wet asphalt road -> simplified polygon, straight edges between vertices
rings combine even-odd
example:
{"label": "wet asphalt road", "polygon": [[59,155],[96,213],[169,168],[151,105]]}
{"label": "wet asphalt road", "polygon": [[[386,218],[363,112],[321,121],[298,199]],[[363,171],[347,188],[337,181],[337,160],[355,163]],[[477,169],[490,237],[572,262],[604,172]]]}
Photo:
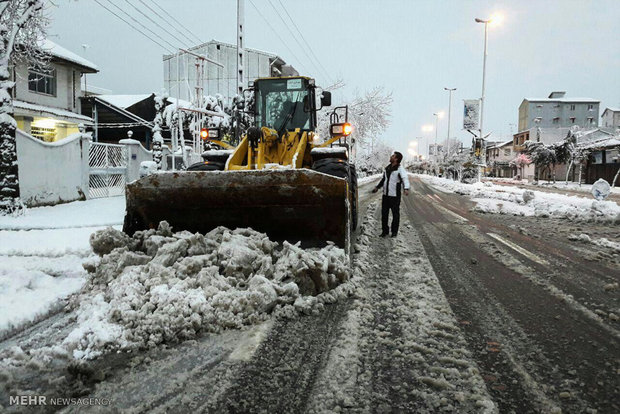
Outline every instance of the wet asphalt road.
{"label": "wet asphalt road", "polygon": [[567,239],[568,234],[585,232],[595,236],[618,237],[618,228],[612,225],[576,224],[565,221],[480,214],[469,211],[473,205],[466,197],[439,192],[415,178],[413,195],[405,199],[405,210],[419,233],[426,251],[454,313],[459,321],[489,389],[501,412],[546,412],[559,405],[563,412],[620,412],[619,399],[618,365],[620,356],[618,322],[611,313],[618,312],[618,292],[605,290],[605,286],[620,279],[619,257],[617,253],[603,252],[599,256],[593,246],[586,248]]}

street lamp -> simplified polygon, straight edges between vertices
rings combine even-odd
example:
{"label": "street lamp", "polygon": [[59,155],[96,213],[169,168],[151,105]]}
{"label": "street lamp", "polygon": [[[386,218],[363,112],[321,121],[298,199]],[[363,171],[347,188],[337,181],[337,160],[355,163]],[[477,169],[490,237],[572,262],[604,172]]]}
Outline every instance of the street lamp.
{"label": "street lamp", "polygon": [[450,88],[444,87],[444,90],[449,91],[449,103],[448,118],[448,122],[447,143],[447,153],[449,157],[450,151],[450,134],[451,114],[451,110],[452,92],[456,90],[458,88]]}
{"label": "street lamp", "polygon": [[[503,18],[499,15],[495,15],[488,19],[475,18],[475,22],[484,24],[484,44],[483,63],[482,86],[480,113],[479,138],[484,140],[483,133],[483,116],[484,112],[485,92],[485,83],[486,67],[487,53],[488,31],[488,24],[496,24],[500,22]],[[478,173],[480,182],[481,176],[482,173],[480,165],[479,167]],[[484,149],[481,156],[485,159],[486,155]],[[482,141],[482,145],[484,148],[484,141]]]}

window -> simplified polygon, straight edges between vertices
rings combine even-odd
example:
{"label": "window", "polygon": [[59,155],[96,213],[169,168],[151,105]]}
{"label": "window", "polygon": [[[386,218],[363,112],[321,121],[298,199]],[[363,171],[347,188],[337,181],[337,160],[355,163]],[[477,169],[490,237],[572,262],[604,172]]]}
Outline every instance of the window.
{"label": "window", "polygon": [[569,104],[569,109],[572,111],[576,110],[575,109],[575,104],[571,104],[570,106]]}
{"label": "window", "polygon": [[56,72],[53,68],[52,70],[46,72],[40,71],[29,70],[28,77],[28,85],[29,90],[38,93],[56,96]]}
{"label": "window", "polygon": [[536,123],[540,123],[542,120],[542,118],[540,117],[536,117],[535,119],[534,117],[534,122]]}
{"label": "window", "polygon": [[594,118],[592,117],[588,117],[587,120],[589,125],[590,125],[594,124]]}
{"label": "window", "polygon": [[555,118],[553,118],[553,124],[559,124],[559,118],[557,117]]}
{"label": "window", "polygon": [[588,111],[593,111],[593,109],[594,105],[592,104],[588,104]]}
{"label": "window", "polygon": [[576,121],[576,118],[575,117],[571,117],[570,120],[573,125]]}
{"label": "window", "polygon": [[51,142],[55,141],[56,135],[56,128],[47,128],[32,126],[31,129],[31,135],[34,137],[46,142]]}
{"label": "window", "polygon": [[505,148],[504,151],[503,155],[506,156],[510,156],[511,154],[511,149],[509,148]]}

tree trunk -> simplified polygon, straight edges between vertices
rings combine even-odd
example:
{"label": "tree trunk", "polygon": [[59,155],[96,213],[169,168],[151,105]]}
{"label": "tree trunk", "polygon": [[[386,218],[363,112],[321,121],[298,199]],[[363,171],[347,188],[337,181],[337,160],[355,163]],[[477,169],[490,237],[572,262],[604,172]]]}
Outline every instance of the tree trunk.
{"label": "tree trunk", "polygon": [[620,175],[620,168],[619,168],[614,177],[612,181],[612,188],[616,187],[615,186],[615,184],[619,175]]}
{"label": "tree trunk", "polygon": [[16,123],[12,115],[13,111],[11,103],[11,88],[13,83],[0,74],[0,214],[12,214],[22,209],[22,204],[19,198],[18,164],[17,160],[16,139]]}
{"label": "tree trunk", "polygon": [[580,163],[579,166],[579,172],[578,176],[579,186],[581,186],[582,178],[582,163]]}
{"label": "tree trunk", "polygon": [[574,162],[572,159],[568,167],[566,175],[565,184],[568,185],[568,180],[572,166],[573,166]]}

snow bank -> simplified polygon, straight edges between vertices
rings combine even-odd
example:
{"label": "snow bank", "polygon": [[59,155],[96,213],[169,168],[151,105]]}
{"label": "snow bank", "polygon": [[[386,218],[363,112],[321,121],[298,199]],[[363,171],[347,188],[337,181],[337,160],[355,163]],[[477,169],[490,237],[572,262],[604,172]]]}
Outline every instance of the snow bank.
{"label": "snow bank", "polygon": [[590,235],[584,234],[575,235],[577,234],[572,234],[568,236],[569,240],[582,242],[608,248],[617,252],[620,252],[620,243],[609,240],[606,238],[594,239],[589,236]]}
{"label": "snow bank", "polygon": [[445,192],[451,192],[463,195],[468,195],[476,204],[475,210],[487,213],[493,213],[545,217],[561,218],[580,221],[620,222],[620,206],[612,201],[599,201],[582,197],[572,196],[528,190],[511,187],[495,185],[489,182],[469,184],[462,183],[442,178],[425,175],[420,175],[424,181]]}
{"label": "snow bank", "polygon": [[3,262],[0,268],[0,332],[11,330],[25,323],[33,322],[38,318],[48,313],[52,307],[64,304],[58,301],[81,289],[84,282],[84,278],[74,273],[61,277],[55,277],[38,270],[30,270],[18,267],[8,266]]}
{"label": "snow bank", "polygon": [[350,276],[348,259],[343,250],[332,245],[319,249],[304,249],[286,242],[281,245],[272,241],[264,234],[248,229],[229,230],[221,226],[204,236],[187,232],[173,233],[165,221],[156,230],[138,232],[131,238],[112,228],[97,232],[91,238],[92,249],[102,256],[100,262],[84,264],[90,273],[87,283],[75,300],[77,307],[77,326],[63,342],[63,346],[78,359],[90,359],[109,351],[150,348],[165,342],[172,342],[193,338],[202,332],[216,332],[226,328],[238,328],[267,319],[271,313],[293,316],[301,312],[316,312],[326,303],[333,302],[343,295],[348,295],[352,288],[345,283]]}
{"label": "snow bank", "polygon": [[60,205],[32,208],[27,209],[24,215],[16,217],[0,216],[0,230],[21,230],[75,228],[82,227],[102,227],[122,224],[125,211],[125,197],[109,197],[84,201],[77,201]]}

